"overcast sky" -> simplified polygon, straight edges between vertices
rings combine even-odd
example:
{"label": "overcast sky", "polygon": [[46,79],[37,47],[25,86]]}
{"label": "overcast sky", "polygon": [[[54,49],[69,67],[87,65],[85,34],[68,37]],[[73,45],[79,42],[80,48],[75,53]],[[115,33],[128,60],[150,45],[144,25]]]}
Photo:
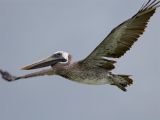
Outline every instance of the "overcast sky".
{"label": "overcast sky", "polygon": [[[125,74],[131,74],[134,80],[134,84],[130,87],[126,93],[113,86],[106,85],[98,86],[90,86],[72,82],[61,77],[55,76],[47,77],[49,76],[27,79],[9,83],[0,79],[0,120],[108,120],[137,120],[160,120],[160,81],[159,77],[160,73],[160,46],[160,10],[157,10],[157,13],[153,16],[147,29],[143,35],[127,54],[118,60],[114,73]],[[37,61],[46,57],[52,54],[56,51],[61,50],[67,51],[72,54],[74,61],[82,59],[88,55],[106,36],[113,28],[136,13],[144,2],[148,0],[123,0],[119,1],[115,0],[46,0],[42,1],[38,0],[0,0],[0,68],[7,70],[16,75],[20,75],[28,73],[33,71],[23,71],[19,69],[21,67]]]}

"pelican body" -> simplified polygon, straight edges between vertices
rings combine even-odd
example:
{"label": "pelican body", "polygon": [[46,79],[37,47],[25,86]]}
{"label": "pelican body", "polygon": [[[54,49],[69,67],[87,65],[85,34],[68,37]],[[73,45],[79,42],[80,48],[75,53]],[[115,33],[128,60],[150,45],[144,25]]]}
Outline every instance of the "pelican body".
{"label": "pelican body", "polygon": [[[103,84],[107,84],[111,83],[111,73],[105,69],[103,68],[96,67],[83,65],[81,62],[83,61],[79,61],[72,63],[71,62],[71,55],[69,53],[62,51],[58,51],[60,52],[57,52],[50,57],[37,63],[21,68],[24,70],[35,69],[46,66],[48,62],[51,61],[52,61],[54,65],[53,67],[51,64],[51,68],[52,66],[50,73],[49,71],[45,72],[49,75],[59,75],[67,79],[81,83],[90,84],[96,84],[98,85]],[[56,62],[55,64],[54,62],[55,60]],[[49,66],[50,64],[50,63],[48,64]],[[65,62],[60,62],[63,61]],[[45,73],[44,70],[43,72]],[[62,60],[63,59],[65,60]]]}
{"label": "pelican body", "polygon": [[50,68],[44,69],[40,71],[20,76],[14,76],[7,72],[0,69],[0,72],[2,76],[2,78],[8,81],[12,81],[33,77],[47,75],[59,75],[69,80],[81,83],[95,85],[102,85],[107,84],[114,85],[121,89],[121,90],[126,91],[127,86],[132,84],[133,82],[129,75],[124,75],[114,74],[110,71],[115,68],[114,64],[117,62],[112,59],[113,58],[118,58],[122,56],[126,53],[126,51],[130,49],[134,42],[136,42],[138,38],[142,35],[147,25],[149,20],[159,6],[160,1],[154,0],[150,0],[145,4],[140,8],[140,9],[134,16],[122,23],[111,31],[111,33],[96,47],[93,52],[84,59],[76,62],[71,63],[71,56],[68,52],[60,51],[54,53],[54,54],[47,58],[43,60],[30,65],[26,66],[21,69],[26,70],[28,70],[41,68],[51,66]]}

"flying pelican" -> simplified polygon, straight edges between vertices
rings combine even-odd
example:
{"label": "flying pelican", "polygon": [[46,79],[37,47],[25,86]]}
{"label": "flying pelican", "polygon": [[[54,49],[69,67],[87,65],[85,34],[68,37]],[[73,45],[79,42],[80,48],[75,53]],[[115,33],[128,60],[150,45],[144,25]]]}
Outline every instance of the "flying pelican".
{"label": "flying pelican", "polygon": [[71,56],[69,53],[62,51],[55,52],[55,53],[46,59],[30,65],[26,66],[21,69],[26,70],[28,70],[41,68],[49,66],[51,66],[50,68],[44,69],[40,71],[25,75],[21,76],[14,76],[9,73],[5,71],[1,70],[0,71],[2,78],[8,81],[13,81],[21,79],[29,78],[34,77],[46,75],[59,75],[70,80],[75,81],[81,83],[95,85],[100,85],[107,84],[114,85],[121,89],[121,90],[126,91],[127,86],[132,84],[133,82],[129,75],[124,75],[114,74],[110,71],[115,68],[114,63],[116,63],[116,61],[112,59],[113,60],[107,59],[110,58],[118,58],[122,56],[126,53],[126,51],[130,49],[134,42],[136,42],[138,38],[142,35],[146,27],[149,20],[156,10],[160,5],[160,1],[154,0],[150,0],[145,4],[140,8],[140,9],[134,16],[122,23],[111,31],[111,33],[96,47],[93,52],[84,59],[76,62],[71,63]]}

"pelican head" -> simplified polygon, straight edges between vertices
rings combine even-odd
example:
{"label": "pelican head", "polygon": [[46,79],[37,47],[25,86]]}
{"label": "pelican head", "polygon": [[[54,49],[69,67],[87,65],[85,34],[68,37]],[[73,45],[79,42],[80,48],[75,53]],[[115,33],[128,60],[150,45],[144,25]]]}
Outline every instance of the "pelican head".
{"label": "pelican head", "polygon": [[36,69],[45,67],[50,66],[54,67],[54,66],[58,64],[61,65],[66,65],[70,63],[71,59],[71,55],[67,52],[62,51],[58,51],[56,52],[52,55],[45,59],[30,65],[23,67],[22,70],[25,70]]}

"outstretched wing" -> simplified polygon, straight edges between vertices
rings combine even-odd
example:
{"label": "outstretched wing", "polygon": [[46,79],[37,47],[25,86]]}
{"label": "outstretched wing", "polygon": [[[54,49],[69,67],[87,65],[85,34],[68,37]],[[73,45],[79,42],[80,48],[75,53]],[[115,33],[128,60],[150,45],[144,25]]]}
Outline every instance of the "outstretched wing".
{"label": "outstretched wing", "polygon": [[159,6],[160,1],[154,0],[150,0],[145,4],[144,4],[138,12],[131,18],[127,20],[112,30],[110,34],[102,41],[88,57],[81,61],[82,64],[93,66],[100,66],[110,70],[114,68],[113,62],[114,64],[116,62],[108,60],[104,57],[118,58],[125,54],[127,50],[129,50],[133,44],[133,43],[137,41],[137,40],[144,31],[150,18],[155,12],[156,8],[160,6],[160,4]]}

